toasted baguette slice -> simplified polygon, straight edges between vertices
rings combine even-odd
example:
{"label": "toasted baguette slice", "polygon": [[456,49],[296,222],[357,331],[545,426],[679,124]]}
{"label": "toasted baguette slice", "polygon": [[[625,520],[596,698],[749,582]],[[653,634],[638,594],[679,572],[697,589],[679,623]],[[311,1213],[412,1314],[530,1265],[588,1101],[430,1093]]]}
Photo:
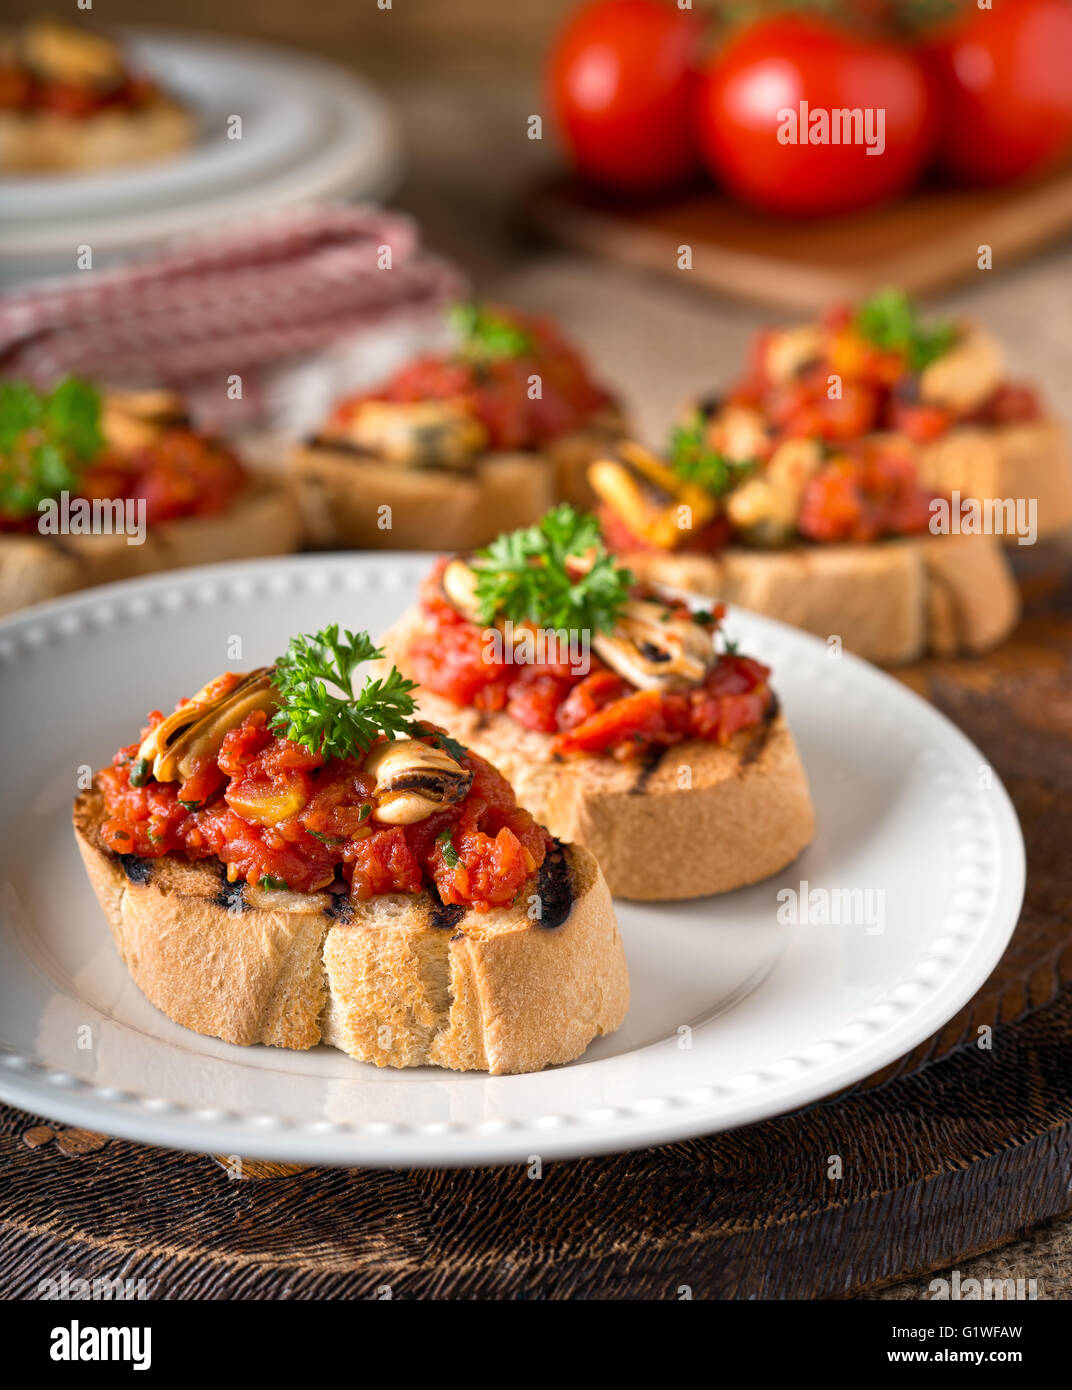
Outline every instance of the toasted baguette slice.
{"label": "toasted baguette slice", "polygon": [[1000,643],[1014,629],[1020,613],[1019,591],[998,538],[987,535],[928,536],[861,544],[797,546],[768,552],[732,546],[715,556],[689,553],[635,552],[621,558],[640,579],[723,601],[784,621],[826,639],[836,636],[845,648],[873,662],[893,666],[917,660],[928,651],[944,656],[986,651]]}
{"label": "toasted baguette slice", "polygon": [[[506,714],[486,713],[420,690],[419,712],[499,767],[514,788],[518,801],[556,836],[584,846],[596,856],[613,896],[641,900],[687,899],[727,891],[761,880],[785,867],[807,846],[814,834],[814,813],[803,767],[787,723],[778,712],[764,725],[738,733],[727,747],[696,740],[676,744],[649,759],[620,761],[608,756],[572,756],[563,760],[552,753],[552,736],[524,728]],[[420,610],[413,610],[384,636],[385,661],[407,671],[409,646],[423,625]]]}
{"label": "toasted baguette slice", "polygon": [[[965,498],[1034,500],[1037,506],[1037,537],[1049,536],[1072,526],[1072,462],[1064,430],[1055,419],[995,427],[960,426],[919,450],[919,473],[922,484],[946,495],[957,489]],[[1007,531],[1001,536],[1006,544],[1018,544],[1018,536]]]}
{"label": "toasted baguette slice", "polygon": [[497,534],[534,523],[560,500],[584,510],[595,501],[587,480],[588,465],[622,434],[618,411],[609,411],[590,427],[564,436],[540,452],[489,452],[479,457],[471,471],[407,467],[333,443],[312,441],[296,447],[290,459],[309,538],[317,545],[334,548],[444,550],[464,551],[488,544]]}
{"label": "toasted baguette slice", "polygon": [[176,1023],[241,1046],[257,1043],[302,1050],[323,1042],[376,1066],[407,1067],[429,1065],[499,1074],[531,1071],[577,1058],[594,1038],[619,1027],[630,1000],[626,961],[606,883],[589,852],[571,844],[554,851],[512,908],[483,913],[444,905],[429,895],[386,895],[358,903],[326,893],[306,895],[228,883],[217,860],[191,862],[174,855],[152,860],[111,853],[99,835],[106,813],[100,791],[92,787],[74,801],[74,832],[87,872],[129,972],[146,997]]}
{"label": "toasted baguette slice", "polygon": [[302,529],[292,493],[286,484],[258,474],[228,510],[216,516],[183,518],[146,528],[144,544],[131,545],[123,534],[47,536],[0,535],[0,615],[95,584],[105,583],[196,564],[287,553],[296,549],[302,540]]}
{"label": "toasted baguette slice", "polygon": [[196,132],[193,116],[177,102],[163,95],[141,110],[105,110],[83,118],[70,118],[50,112],[0,112],[0,170],[7,173],[81,173],[143,163],[176,154],[193,143]]}

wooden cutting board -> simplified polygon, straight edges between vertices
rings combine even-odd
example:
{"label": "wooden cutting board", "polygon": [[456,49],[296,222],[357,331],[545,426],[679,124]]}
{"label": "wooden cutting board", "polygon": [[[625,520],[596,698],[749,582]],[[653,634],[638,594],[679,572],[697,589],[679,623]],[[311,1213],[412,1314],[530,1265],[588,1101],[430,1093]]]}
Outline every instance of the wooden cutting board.
{"label": "wooden cutting board", "polygon": [[[922,189],[900,203],[830,219],[794,222],[770,218],[741,207],[707,186],[672,200],[646,204],[607,200],[568,177],[537,190],[526,204],[527,221],[552,238],[603,257],[678,277],[688,274],[710,289],[776,306],[804,310],[822,309],[832,301],[856,298],[886,284],[897,284],[914,294],[933,292],[977,274],[980,245],[994,247],[994,269],[1000,271],[1046,244],[1072,234],[1072,169],[1072,165],[1044,178],[991,190],[959,191],[936,187]],[[692,272],[678,269],[679,247],[692,247]]]}
{"label": "wooden cutting board", "polygon": [[[811,1298],[844,1295],[946,1266],[1005,1242],[1072,1203],[1072,556],[1053,544],[1016,554],[1026,601],[1025,622],[1010,642],[984,659],[922,663],[902,676],[973,738],[1010,789],[1027,842],[1027,891],[1022,916],[1005,956],[980,992],[944,1028],[880,1074],[803,1110],[728,1133],[642,1152],[548,1165],[537,1182],[523,1168],[400,1171],[335,1170],[246,1162],[241,1181],[228,1177],[226,1159],[147,1148],[0,1107],[0,1296],[31,1296],[43,1274],[146,1279],[149,1297],[376,1297],[388,1285],[394,1298],[680,1298],[686,1285],[694,1298]],[[829,1177],[830,1156],[842,1157],[842,1177]],[[992,1048],[977,1046],[982,1026],[992,1029]]]}

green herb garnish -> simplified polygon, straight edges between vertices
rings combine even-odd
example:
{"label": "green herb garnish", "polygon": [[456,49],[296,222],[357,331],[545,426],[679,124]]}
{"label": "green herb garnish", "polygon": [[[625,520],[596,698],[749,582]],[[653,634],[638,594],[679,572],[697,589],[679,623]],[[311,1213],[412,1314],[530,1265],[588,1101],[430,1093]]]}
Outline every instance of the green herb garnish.
{"label": "green herb garnish", "polygon": [[459,341],[458,351],[462,358],[471,362],[486,362],[504,358],[517,358],[533,352],[535,345],[531,334],[509,318],[475,302],[468,302],[453,306],[449,312],[450,323]]}
{"label": "green herb garnish", "polygon": [[201,803],[197,801],[186,801],[180,800],[180,805],[189,812],[193,812],[200,808]]}
{"label": "green herb garnish", "polygon": [[913,303],[901,289],[887,288],[880,291],[858,309],[854,321],[857,332],[883,350],[904,353],[912,370],[918,372],[946,353],[955,341],[957,328],[947,321],[925,327],[920,321]]}
{"label": "green herb garnish", "polygon": [[321,832],[310,830],[309,832],[313,837],[326,844],[331,845],[337,845],[345,843],[345,839],[340,837],[333,837]]}
{"label": "green herb garnish", "polygon": [[[564,502],[546,514],[538,524],[499,536],[489,547],[477,553],[473,563],[481,621],[489,623],[500,617],[518,622],[529,622],[550,630],[610,631],[627,598],[633,578],[605,549],[595,517],[577,511]],[[583,572],[578,564],[570,574],[570,562],[584,562]]]}
{"label": "green herb garnish", "polygon": [[0,511],[21,517],[34,513],[41,502],[76,488],[81,468],[104,448],[100,427],[100,396],[90,385],[70,377],[50,392],[40,392],[26,382],[10,382],[0,385]]}
{"label": "green herb garnish", "polygon": [[383,658],[383,651],[373,644],[367,633],[344,632],[342,638],[335,623],[312,636],[302,635],[292,639],[286,654],[278,659],[271,679],[282,697],[282,706],[269,725],[290,739],[328,757],[360,757],[382,733],[389,738],[408,733],[415,706],[411,693],[416,683],[403,677],[394,666],[383,678],[368,678],[356,694],[352,687],[353,672],[362,662]]}
{"label": "green herb garnish", "polygon": [[450,869],[456,868],[460,861],[452,839],[452,831],[448,829],[437,836],[435,842],[440,849],[444,863]]}
{"label": "green herb garnish", "polygon": [[371,815],[372,807],[370,803],[365,803],[360,807],[359,818],[359,823],[363,823]]}
{"label": "green herb garnish", "polygon": [[134,762],[129,778],[130,785],[136,788],[142,787],[149,780],[150,770],[149,760],[145,758],[139,758]]}
{"label": "green herb garnish", "polygon": [[286,881],[266,874],[261,877],[260,882],[261,889],[276,891],[284,891],[288,890],[288,885]]}
{"label": "green herb garnish", "polygon": [[709,445],[705,437],[705,419],[698,411],[688,424],[676,427],[671,434],[669,452],[669,464],[684,480],[699,486],[715,496],[721,496],[733,488],[756,467],[756,460],[731,460]]}
{"label": "green herb garnish", "polygon": [[728,655],[736,655],[739,650],[739,641],[724,638],[724,652]]}

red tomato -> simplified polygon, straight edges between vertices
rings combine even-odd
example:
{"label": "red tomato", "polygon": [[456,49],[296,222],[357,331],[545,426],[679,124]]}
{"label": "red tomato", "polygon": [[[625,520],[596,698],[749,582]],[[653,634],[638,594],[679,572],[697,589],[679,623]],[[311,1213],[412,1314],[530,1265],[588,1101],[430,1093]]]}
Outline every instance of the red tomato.
{"label": "red tomato", "polygon": [[952,21],[933,32],[924,48],[942,95],[945,114],[939,148],[941,162],[950,173],[967,182],[987,185],[1018,177],[1058,160],[1072,145],[1072,4],[1067,0],[994,0],[993,9],[981,10],[970,0]]}
{"label": "red tomato", "polygon": [[[862,37],[818,17],[782,15],[761,21],[740,30],[711,58],[699,89],[697,125],[702,154],[711,172],[737,196],[765,211],[786,215],[818,215],[841,212],[893,197],[911,185],[929,159],[935,138],[935,105],[927,75],[918,57],[892,40]],[[859,130],[857,143],[805,143],[801,136],[813,133],[811,114],[857,109],[874,112],[871,130]],[[794,143],[790,111],[798,127],[802,101],[808,104],[809,120]],[[882,153],[870,153],[862,137],[871,135],[870,146]]]}
{"label": "red tomato", "polygon": [[550,56],[548,77],[555,118],[575,167],[584,178],[622,192],[651,192],[677,184],[697,169],[698,161],[691,119],[694,75],[693,62],[705,25],[695,14],[660,0],[596,0],[573,15],[558,36]]}

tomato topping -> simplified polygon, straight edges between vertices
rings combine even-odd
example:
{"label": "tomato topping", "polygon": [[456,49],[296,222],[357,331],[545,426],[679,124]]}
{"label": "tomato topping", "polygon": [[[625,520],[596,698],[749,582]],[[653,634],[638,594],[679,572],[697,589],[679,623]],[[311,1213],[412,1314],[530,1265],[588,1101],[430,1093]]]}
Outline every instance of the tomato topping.
{"label": "tomato topping", "polygon": [[[460,705],[505,712],[524,727],[555,735],[554,749],[559,754],[608,753],[623,759],[690,738],[726,743],[738,729],[760,724],[773,705],[767,668],[749,658],[726,653],[719,657],[702,682],[683,691],[637,691],[593,655],[584,668],[540,663],[517,664],[497,658],[503,647],[485,640],[485,631],[461,617],[443,598],[440,578],[447,561],[441,561],[427,578],[420,594],[424,621],[406,653],[409,672],[418,683]],[[723,616],[719,606],[712,617],[712,626]],[[668,604],[670,613],[681,605]]]}
{"label": "tomato topping", "polygon": [[[247,474],[234,452],[186,428],[172,428],[163,433],[158,440],[129,455],[108,449],[93,459],[80,478],[76,495],[91,502],[127,499],[144,499],[146,524],[150,525],[185,517],[218,515],[226,510],[246,484]],[[19,531],[36,528],[39,518],[35,515],[28,519],[0,512],[0,531]]]}
{"label": "tomato topping", "polygon": [[[467,797],[410,826],[389,826],[374,819],[373,779],[354,758],[329,759],[272,731],[265,711],[255,711],[225,736],[218,755],[180,785],[149,780],[139,787],[130,783],[140,745],[123,748],[96,779],[108,809],[101,836],[113,852],[152,858],[174,853],[196,861],[214,856],[227,866],[228,877],[271,888],[313,893],[342,885],[359,901],[384,893],[413,894],[434,887],[442,901],[486,910],[511,903],[543,862],[551,839],[517,802],[511,787],[492,766],[471,752],[460,760],[474,775]],[[144,735],[164,718],[154,710]]]}
{"label": "tomato topping", "polygon": [[[906,350],[881,348],[854,328],[852,308],[840,304],[825,313],[820,323],[821,345],[818,360],[810,362],[788,380],[773,380],[769,373],[768,351],[777,334],[767,330],[755,336],[743,377],[727,392],[727,402],[760,410],[772,425],[774,443],[787,438],[808,437],[847,444],[873,432],[897,432],[917,443],[927,443],[944,435],[961,420],[991,425],[1038,418],[1038,402],[1031,389],[1012,383],[1003,384],[980,409],[964,414],[919,400],[919,374],[914,371]],[[838,381],[838,394],[830,398],[831,384]]]}
{"label": "tomato topping", "polygon": [[[331,424],[343,427],[362,403],[372,400],[404,403],[447,399],[460,401],[486,429],[491,449],[534,449],[586,424],[610,399],[606,392],[592,381],[581,357],[549,321],[511,311],[496,310],[530,337],[531,349],[523,355],[471,362],[448,354],[427,354],[406,364],[376,390],[342,400],[331,416]],[[532,377],[540,378],[541,392],[534,400],[531,385]]]}
{"label": "tomato topping", "polygon": [[870,541],[884,536],[913,534],[926,530],[930,523],[932,495],[918,485],[913,460],[894,449],[875,444],[851,456],[842,454],[830,460],[805,485],[798,522],[800,534],[817,541]]}

